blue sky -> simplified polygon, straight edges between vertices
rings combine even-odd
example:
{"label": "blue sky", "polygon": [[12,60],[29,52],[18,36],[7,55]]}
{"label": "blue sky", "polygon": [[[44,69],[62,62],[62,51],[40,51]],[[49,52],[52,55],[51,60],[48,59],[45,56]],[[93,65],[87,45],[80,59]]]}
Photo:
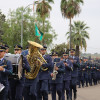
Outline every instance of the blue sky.
{"label": "blue sky", "polygon": [[[87,51],[85,52],[90,53],[100,53],[100,0],[84,0],[84,5],[81,6],[81,10],[82,10],[79,16],[77,16],[72,20],[75,21],[79,21],[77,20],[83,21],[91,28],[88,31],[89,35],[90,33],[90,38],[91,39],[87,40]],[[65,42],[67,43],[67,40],[65,36],[66,33],[69,29],[69,20],[62,17],[60,9],[60,4],[61,0],[54,0],[55,2],[55,4],[52,4],[52,10],[50,16],[50,21],[53,27],[58,35],[57,40],[54,40],[54,44],[59,44]],[[9,10],[9,9],[13,10],[17,8],[22,6],[26,7],[29,4],[33,3],[33,0],[0,0],[0,8],[3,13],[7,15]],[[84,50],[83,51],[84,53]]]}

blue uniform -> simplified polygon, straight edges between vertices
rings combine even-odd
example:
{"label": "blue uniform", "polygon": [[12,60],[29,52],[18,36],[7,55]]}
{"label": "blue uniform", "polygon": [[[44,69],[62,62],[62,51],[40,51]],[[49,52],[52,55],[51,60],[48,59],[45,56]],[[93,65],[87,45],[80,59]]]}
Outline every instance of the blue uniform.
{"label": "blue uniform", "polygon": [[[43,55],[43,56],[47,63],[42,65],[41,67],[38,75],[39,79],[37,86],[37,100],[42,100],[42,96],[43,98],[43,100],[48,100],[48,83],[50,75],[50,71],[52,67],[52,60],[50,56],[48,55]],[[47,67],[47,69],[45,72],[42,68],[46,69]]]}
{"label": "blue uniform", "polygon": [[[0,71],[0,83],[4,85],[5,87],[0,93],[0,100],[7,100],[8,90],[9,85],[8,80],[8,75],[11,75],[12,73],[12,65],[10,61],[6,61],[3,57],[2,61],[0,61],[0,66],[7,65],[3,68],[5,68],[5,71]],[[5,64],[5,62],[6,62],[6,63]]]}
{"label": "blue uniform", "polygon": [[[54,80],[51,79],[51,86],[52,96],[52,100],[56,100],[56,92],[57,92],[59,100],[62,100],[62,88],[63,78],[63,74],[65,69],[63,61],[61,61],[55,65],[58,67],[57,73],[58,72],[57,76],[56,74],[56,79]],[[54,62],[53,65],[54,67]]]}
{"label": "blue uniform", "polygon": [[78,72],[79,62],[79,58],[74,56],[73,57],[74,62],[73,65],[73,69],[71,73],[71,79],[70,92],[70,97],[72,100],[72,90],[73,88],[74,95],[74,99],[76,99],[77,87],[76,88],[77,84]]}
{"label": "blue uniform", "polygon": [[65,70],[63,76],[63,87],[62,96],[62,100],[65,100],[65,89],[66,91],[67,99],[69,99],[70,86],[71,76],[71,70],[73,69],[73,65],[71,61],[69,59],[65,59],[64,62],[65,63],[69,64],[67,65],[69,66],[65,66]]}
{"label": "blue uniform", "polygon": [[23,58],[23,69],[22,78],[20,80],[16,80],[12,78],[11,80],[10,78],[10,82],[11,94],[11,100],[22,100],[23,96],[22,98],[22,94],[24,86],[24,79],[25,81],[24,73],[25,69],[28,73],[30,70],[29,64],[26,58],[24,56]]}
{"label": "blue uniform", "polygon": [[[24,88],[23,92],[24,100],[36,100],[37,96],[36,87],[37,87],[38,77],[34,78],[36,79],[29,79],[25,78]],[[21,54],[26,57],[28,54],[28,50],[23,50]]]}
{"label": "blue uniform", "polygon": [[88,71],[88,81],[90,86],[92,86],[92,82],[91,69],[91,64],[89,64]]}
{"label": "blue uniform", "polygon": [[38,77],[34,78],[36,79],[27,79],[25,78],[24,90],[23,91],[24,96],[24,100],[36,100],[37,96],[36,87],[37,87]]}
{"label": "blue uniform", "polygon": [[21,54],[26,57],[28,54],[28,50],[23,50]]}
{"label": "blue uniform", "polygon": [[97,72],[97,82],[100,83],[100,69],[98,65]]}
{"label": "blue uniform", "polygon": [[83,68],[84,70],[83,63],[82,61],[80,64],[80,67],[78,69],[78,77],[79,89],[81,87],[81,83],[83,88],[84,86],[84,72]]}
{"label": "blue uniform", "polygon": [[97,69],[95,64],[92,70],[93,77],[93,81],[94,85],[97,85]]}
{"label": "blue uniform", "polygon": [[88,86],[88,63],[86,61],[84,64],[85,71],[84,69],[84,77],[86,85],[87,88]]}

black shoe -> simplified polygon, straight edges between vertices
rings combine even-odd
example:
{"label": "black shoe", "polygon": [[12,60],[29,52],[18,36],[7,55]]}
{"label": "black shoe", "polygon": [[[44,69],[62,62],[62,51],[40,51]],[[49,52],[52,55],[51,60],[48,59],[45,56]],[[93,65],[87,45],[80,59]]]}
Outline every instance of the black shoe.
{"label": "black shoe", "polygon": [[77,93],[74,93],[74,100],[76,100],[77,97]]}

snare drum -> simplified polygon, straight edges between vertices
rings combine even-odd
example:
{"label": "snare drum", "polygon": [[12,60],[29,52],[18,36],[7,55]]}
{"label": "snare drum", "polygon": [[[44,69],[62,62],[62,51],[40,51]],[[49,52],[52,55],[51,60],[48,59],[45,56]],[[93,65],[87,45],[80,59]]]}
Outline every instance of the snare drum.
{"label": "snare drum", "polygon": [[21,79],[22,75],[23,67],[23,56],[19,54],[6,54],[4,57],[5,59],[11,61],[13,69],[13,72],[11,76],[9,77],[12,78],[17,79]]}

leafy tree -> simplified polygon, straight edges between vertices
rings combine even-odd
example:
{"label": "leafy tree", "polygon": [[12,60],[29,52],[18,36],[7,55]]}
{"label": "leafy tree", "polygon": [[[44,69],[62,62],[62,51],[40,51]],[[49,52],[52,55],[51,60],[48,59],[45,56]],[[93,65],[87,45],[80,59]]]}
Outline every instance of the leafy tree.
{"label": "leafy tree", "polygon": [[[89,28],[84,22],[78,21],[77,22],[73,22],[75,23],[71,26],[72,28],[72,35],[71,33],[72,39],[72,43],[76,48],[76,55],[79,56],[80,50],[80,49],[84,48],[86,52],[87,42],[86,44],[86,39],[89,39],[89,33],[87,31],[88,27]],[[67,34],[68,36],[68,40],[70,37],[70,32],[68,32]]]}
{"label": "leafy tree", "polygon": [[37,4],[36,11],[42,20],[43,28],[42,26],[43,30],[42,28],[44,34],[43,39],[43,41],[42,41],[44,45],[45,30],[45,22],[46,18],[48,18],[50,14],[51,9],[52,9],[50,5],[48,4],[52,2],[53,4],[53,0],[43,0]]}
{"label": "leafy tree", "polygon": [[69,49],[68,50],[68,45],[64,43],[56,45],[55,45],[53,49],[51,49],[51,52],[55,51],[56,52],[57,52],[59,56],[62,56],[62,54],[65,50],[68,51]]}
{"label": "leafy tree", "polygon": [[61,0],[61,11],[62,15],[64,18],[68,18],[70,21],[70,25],[69,23],[70,27],[70,48],[72,48],[71,45],[71,38],[72,40],[71,35],[71,22],[72,18],[78,14],[80,14],[81,9],[80,8],[80,4],[83,4],[83,0]]}
{"label": "leafy tree", "polygon": [[[19,8],[15,10],[17,11],[10,11],[9,14],[7,21],[5,22],[5,26],[7,27],[3,27],[4,29],[4,35],[2,37],[4,42],[7,43],[9,43],[7,44],[11,47],[10,51],[13,52],[13,46],[16,44],[20,44],[21,42],[21,17],[22,11],[25,9],[22,7]],[[36,36],[35,35],[35,18],[32,16],[31,11],[33,11],[29,8],[25,10],[23,14],[24,18],[23,19],[23,47],[24,49],[27,45],[27,41],[30,40],[38,42],[40,42]],[[45,23],[46,31],[46,33],[49,33],[45,36],[46,42],[47,40],[47,45],[48,45],[52,42],[54,37],[56,36],[55,32],[51,26],[50,22],[47,19]],[[37,15],[36,20],[37,18],[37,23],[39,24],[38,27],[41,28],[42,28],[40,19]]]}
{"label": "leafy tree", "polygon": [[0,40],[1,44],[3,41],[2,40],[2,36],[4,33],[3,28],[5,21],[5,15],[3,14],[2,13],[0,9]]}
{"label": "leafy tree", "polygon": [[[3,38],[4,41],[8,43],[9,46],[11,46],[11,51],[13,51],[13,46],[16,44],[20,44],[21,40],[21,14],[23,10],[23,7],[16,9],[16,11],[12,10],[14,11],[9,11],[9,13],[8,18],[6,23],[10,26],[9,27],[5,29],[5,33],[2,38]],[[29,22],[32,20],[32,16],[29,16],[31,11],[31,9],[27,9],[24,13],[23,17],[24,15],[23,26],[24,24],[23,38],[24,36],[23,41],[23,46],[24,48],[27,43],[27,41],[30,36],[33,32],[31,31],[33,30],[32,27],[33,26],[29,27],[30,23],[32,25],[33,24]]]}

